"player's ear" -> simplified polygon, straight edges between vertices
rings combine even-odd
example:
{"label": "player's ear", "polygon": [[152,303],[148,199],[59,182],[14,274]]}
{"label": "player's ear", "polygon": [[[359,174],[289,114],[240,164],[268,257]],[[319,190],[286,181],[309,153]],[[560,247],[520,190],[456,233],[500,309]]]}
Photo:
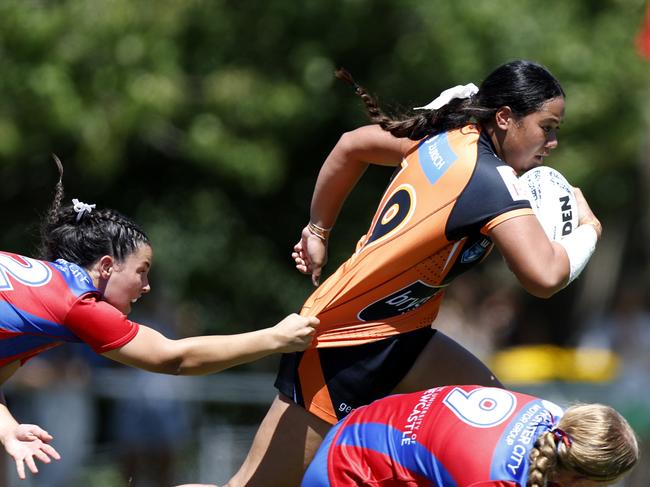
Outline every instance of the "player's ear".
{"label": "player's ear", "polygon": [[498,128],[506,131],[508,127],[514,116],[512,109],[508,106],[503,106],[496,111],[495,116],[495,122]]}
{"label": "player's ear", "polygon": [[109,255],[103,255],[98,261],[98,268],[99,274],[101,279],[107,279],[112,273],[114,269],[115,262],[113,257]]}

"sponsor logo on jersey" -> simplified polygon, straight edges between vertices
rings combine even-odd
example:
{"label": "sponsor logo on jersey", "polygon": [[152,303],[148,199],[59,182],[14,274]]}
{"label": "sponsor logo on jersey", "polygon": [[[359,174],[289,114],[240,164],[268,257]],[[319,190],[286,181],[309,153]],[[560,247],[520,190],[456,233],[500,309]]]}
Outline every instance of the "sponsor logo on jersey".
{"label": "sponsor logo on jersey", "polygon": [[462,253],[460,260],[461,264],[469,264],[475,262],[483,257],[492,244],[491,240],[487,238],[482,238],[482,239],[474,243]]}
{"label": "sponsor logo on jersey", "polygon": [[528,456],[535,441],[542,431],[549,430],[555,415],[547,410],[541,400],[537,400],[528,404],[525,408],[521,410],[504,431],[502,438],[495,451],[491,474],[495,478],[505,478],[517,480],[525,479],[528,471]]}
{"label": "sponsor logo on jersey", "polygon": [[421,144],[418,149],[418,156],[419,162],[424,173],[431,184],[435,184],[438,180],[453,164],[458,158],[457,154],[453,151],[449,144],[448,138],[446,133],[442,133],[428,139]]}
{"label": "sponsor logo on jersey", "polygon": [[86,270],[76,264],[67,261],[63,259],[57,259],[53,264],[55,268],[59,270],[70,290],[72,292],[77,296],[90,292],[98,292]]}
{"label": "sponsor logo on jersey", "polygon": [[423,305],[437,293],[442,287],[428,285],[419,280],[398,291],[371,304],[359,312],[358,318],[363,321],[378,321],[394,317],[414,310]]}

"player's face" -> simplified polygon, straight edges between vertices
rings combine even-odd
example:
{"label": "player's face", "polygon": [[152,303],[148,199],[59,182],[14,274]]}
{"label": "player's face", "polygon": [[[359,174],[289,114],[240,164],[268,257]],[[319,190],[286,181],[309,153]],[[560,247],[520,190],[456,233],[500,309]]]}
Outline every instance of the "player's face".
{"label": "player's face", "polygon": [[503,140],[501,147],[502,151],[501,158],[511,166],[519,174],[538,166],[542,165],[552,149],[558,146],[557,131],[564,116],[565,101],[563,97],[556,97],[543,104],[539,110],[523,117],[510,117],[504,131]]}
{"label": "player's face", "polygon": [[131,310],[131,305],[144,294],[150,291],[150,287],[148,277],[148,273],[151,266],[153,253],[152,248],[148,245],[141,245],[136,251],[128,256],[121,262],[115,261],[103,295],[104,299],[123,313],[128,314]]}

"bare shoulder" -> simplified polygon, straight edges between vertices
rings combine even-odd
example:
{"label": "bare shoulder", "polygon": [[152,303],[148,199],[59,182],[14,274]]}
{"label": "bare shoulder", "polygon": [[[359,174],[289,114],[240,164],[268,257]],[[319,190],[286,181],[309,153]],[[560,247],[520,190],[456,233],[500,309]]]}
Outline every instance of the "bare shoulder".
{"label": "bare shoulder", "polygon": [[349,153],[354,153],[361,159],[369,163],[385,165],[398,165],[401,161],[419,142],[405,138],[400,138],[393,136],[390,132],[383,130],[378,124],[373,124],[360,127],[344,134],[339,141],[339,146]]}

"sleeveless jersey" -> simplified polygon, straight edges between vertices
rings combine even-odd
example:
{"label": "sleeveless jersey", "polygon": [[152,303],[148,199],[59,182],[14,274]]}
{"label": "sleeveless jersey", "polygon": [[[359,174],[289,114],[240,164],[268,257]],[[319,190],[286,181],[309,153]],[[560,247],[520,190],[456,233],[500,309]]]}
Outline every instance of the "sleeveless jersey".
{"label": "sleeveless jersey", "polygon": [[502,389],[473,386],[447,386],[416,393],[390,396],[353,411],[329,433],[308,470],[303,482],[303,487],[395,486],[472,487],[504,487],[525,486],[529,467],[529,454],[538,436],[554,428],[564,412],[557,404],[539,398]]}
{"label": "sleeveless jersey", "polygon": [[129,320],[118,310],[106,302],[101,301],[101,295],[85,269],[61,259],[51,263],[6,252],[0,252],[0,367],[19,359],[23,363],[28,359],[44,351],[67,342],[85,342],[99,354],[121,347],[137,335],[138,324]]}
{"label": "sleeveless jersey", "polygon": [[358,243],[356,252],[309,297],[302,310],[303,314],[316,316],[321,320],[314,343],[318,348],[357,345],[430,325],[437,314],[444,289],[453,278],[480,262],[494,246],[487,233],[502,221],[526,214],[533,214],[530,204],[519,188],[514,170],[495,155],[490,139],[475,126],[466,127],[429,137],[417,145],[405,158],[384,194],[367,233]]}

